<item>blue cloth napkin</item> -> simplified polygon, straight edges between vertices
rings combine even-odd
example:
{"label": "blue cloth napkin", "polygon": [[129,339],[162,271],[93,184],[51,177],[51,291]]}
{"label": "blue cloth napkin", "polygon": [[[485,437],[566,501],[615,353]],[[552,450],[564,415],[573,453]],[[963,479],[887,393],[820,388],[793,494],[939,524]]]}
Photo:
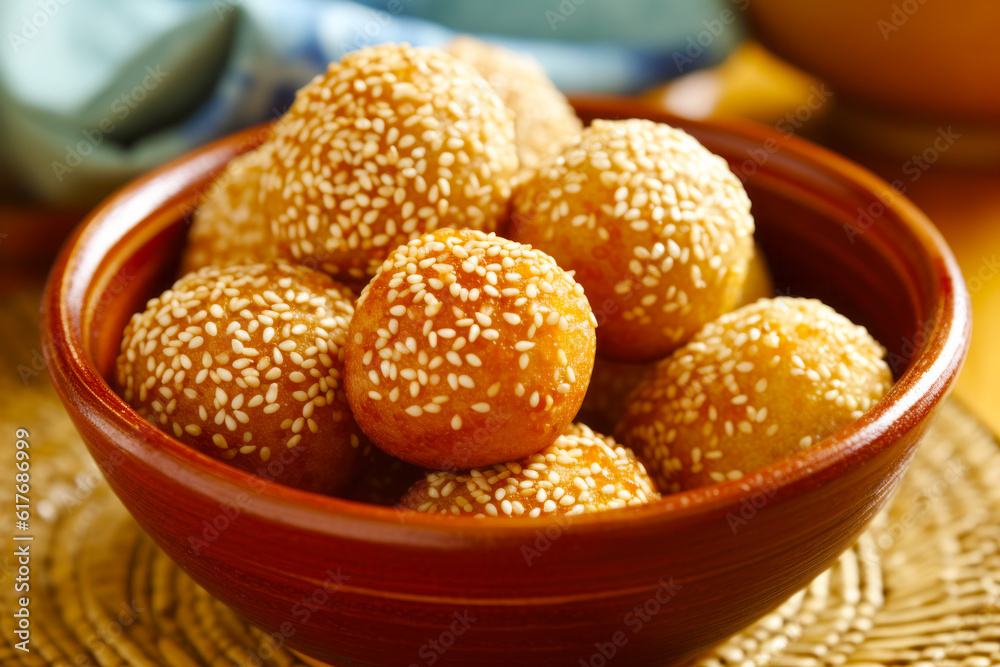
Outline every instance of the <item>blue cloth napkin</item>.
{"label": "blue cloth napkin", "polygon": [[443,45],[459,32],[472,34],[536,56],[559,87],[571,92],[633,93],[697,67],[715,63],[742,37],[738,22],[719,19],[739,13],[740,0],[717,0],[695,3],[679,0],[366,0],[357,2],[310,0],[2,0],[0,6],[0,164],[44,200],[87,206],[138,174],[223,134],[280,115],[293,99],[295,90],[346,52],[371,44],[404,40],[415,45]]}

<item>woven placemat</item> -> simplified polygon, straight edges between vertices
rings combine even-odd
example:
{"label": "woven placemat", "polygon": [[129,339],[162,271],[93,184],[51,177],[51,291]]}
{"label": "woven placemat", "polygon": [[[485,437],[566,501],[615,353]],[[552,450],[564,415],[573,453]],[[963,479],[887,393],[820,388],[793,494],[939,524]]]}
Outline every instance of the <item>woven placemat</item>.
{"label": "woven placemat", "polygon": [[[31,653],[16,650],[15,623],[17,565],[12,549],[14,525],[0,520],[0,664],[32,666],[200,666],[305,665],[292,652],[277,646],[190,580],[142,532],[106,486],[55,395],[40,362],[35,327],[37,294],[20,294],[0,301],[0,337],[4,340],[0,378],[0,435],[10,444],[18,428],[29,430],[31,447],[32,555],[30,581]],[[705,666],[935,665],[989,666],[1000,662],[1000,450],[995,439],[957,403],[949,402],[921,447],[894,501],[839,562],[776,611],[697,661]],[[6,444],[0,457],[0,499],[13,503],[14,451]]]}

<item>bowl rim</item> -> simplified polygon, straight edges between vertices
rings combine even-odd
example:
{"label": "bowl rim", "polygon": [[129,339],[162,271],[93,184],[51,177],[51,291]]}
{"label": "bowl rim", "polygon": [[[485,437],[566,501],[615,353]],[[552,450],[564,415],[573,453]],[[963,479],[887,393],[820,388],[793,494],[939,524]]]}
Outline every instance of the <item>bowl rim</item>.
{"label": "bowl rim", "polygon": [[[671,523],[723,511],[758,493],[790,495],[835,477],[845,464],[855,468],[892,446],[899,436],[927,418],[949,391],[968,351],[971,329],[970,298],[957,263],[941,235],[919,209],[902,195],[886,200],[884,217],[911,235],[936,283],[937,297],[925,339],[887,395],[859,419],[802,452],[734,480],[669,495],[659,501],[621,511],[507,521],[503,519],[443,516],[400,510],[298,490],[244,472],[190,448],[146,421],[116,394],[84,352],[82,303],[103,257],[86,257],[83,252],[97,236],[118,234],[107,249],[112,250],[140,226],[127,216],[130,204],[152,199],[149,210],[161,209],[185,191],[169,190],[180,169],[197,170],[197,162],[218,160],[212,153],[233,153],[241,145],[253,147],[264,133],[261,125],[224,137],[175,159],[120,188],[93,210],[65,243],[50,274],[42,303],[43,350],[52,380],[65,403],[70,395],[92,421],[96,412],[138,441],[128,446],[112,440],[113,447],[157,470],[164,454],[177,464],[175,479],[181,485],[214,497],[233,497],[254,487],[255,501],[241,511],[317,533],[392,543],[412,542],[414,532],[423,534],[428,544],[457,536],[477,542],[524,541],[552,523],[572,521],[574,532],[600,532],[649,523]],[[762,143],[774,140],[785,158],[811,165],[851,189],[869,194],[888,191],[891,186],[864,168],[824,148],[766,126],[739,120],[695,120],[679,118],[643,100],[610,96],[571,96],[576,110],[592,117],[642,117],[679,126],[691,126]]]}

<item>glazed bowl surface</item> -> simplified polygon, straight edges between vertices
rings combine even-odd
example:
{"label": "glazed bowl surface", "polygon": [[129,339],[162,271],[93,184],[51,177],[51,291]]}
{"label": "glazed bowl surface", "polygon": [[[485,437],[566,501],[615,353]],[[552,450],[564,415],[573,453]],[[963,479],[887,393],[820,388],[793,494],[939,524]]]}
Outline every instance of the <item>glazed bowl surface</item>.
{"label": "glazed bowl surface", "polygon": [[155,542],[202,586],[285,645],[332,664],[599,665],[613,656],[623,664],[666,664],[688,659],[767,613],[819,574],[849,547],[891,495],[953,382],[967,351],[971,326],[968,298],[958,267],[940,236],[917,209],[874,176],[830,152],[761,126],[684,121],[630,99],[580,98],[573,101],[582,118],[645,117],[682,127],[728,161],[746,185],[778,293],[818,297],[867,328],[886,346],[897,382],[885,399],[862,418],[796,457],[726,483],[669,496],[649,506],[564,519],[481,520],[416,514],[303,492],[250,476],[194,451],[140,418],[107,384],[127,318],[173,281],[192,208],[226,161],[262,140],[260,128],[222,139],[160,168],[117,192],[92,213],[66,245],[50,277],[44,301],[43,349],[56,388],[112,489]]}

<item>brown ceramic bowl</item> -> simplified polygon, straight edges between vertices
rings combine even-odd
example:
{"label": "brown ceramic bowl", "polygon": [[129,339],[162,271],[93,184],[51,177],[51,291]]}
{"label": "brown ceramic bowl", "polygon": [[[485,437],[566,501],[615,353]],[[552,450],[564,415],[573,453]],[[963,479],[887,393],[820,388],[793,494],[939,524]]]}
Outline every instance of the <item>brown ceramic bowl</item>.
{"label": "brown ceramic bowl", "polygon": [[252,141],[248,133],[227,138],[181,158],[129,185],[100,206],[67,244],[50,278],[45,299],[44,347],[53,381],[110,485],[156,543],[202,586],[283,643],[317,659],[336,664],[455,664],[500,665],[603,664],[613,652],[621,664],[663,664],[691,657],[762,616],[831,565],[889,498],[961,366],[971,333],[968,297],[956,263],[941,238],[921,213],[902,197],[878,198],[888,188],[881,180],[829,152],[762,127],[699,123],[675,118],[627,100],[579,99],[576,106],[583,118],[645,116],[683,127],[731,162],[746,182],[778,291],[820,297],[866,327],[890,349],[898,381],[886,398],[860,420],[800,455],[735,481],[671,496],[646,507],[565,519],[481,520],[418,515],[311,494],[260,480],[193,451],[141,419],[107,384],[127,317],[172,280],[186,231],[186,215],[215,172]]}

